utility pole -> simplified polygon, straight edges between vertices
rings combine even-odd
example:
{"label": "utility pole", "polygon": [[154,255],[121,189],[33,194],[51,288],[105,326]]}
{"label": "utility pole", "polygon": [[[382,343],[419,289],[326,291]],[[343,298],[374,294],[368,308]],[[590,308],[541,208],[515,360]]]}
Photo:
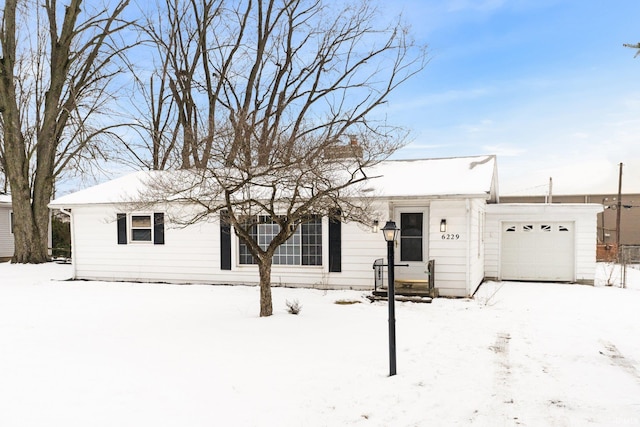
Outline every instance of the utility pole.
{"label": "utility pole", "polygon": [[552,203],[553,191],[553,180],[551,176],[549,179],[549,185],[548,194],[549,192],[548,199],[548,203],[550,204]]}
{"label": "utility pole", "polygon": [[621,198],[622,192],[622,179],[623,163],[619,163],[619,171],[618,190],[617,201],[616,224],[616,253],[619,261],[620,239],[621,212],[622,206]]}

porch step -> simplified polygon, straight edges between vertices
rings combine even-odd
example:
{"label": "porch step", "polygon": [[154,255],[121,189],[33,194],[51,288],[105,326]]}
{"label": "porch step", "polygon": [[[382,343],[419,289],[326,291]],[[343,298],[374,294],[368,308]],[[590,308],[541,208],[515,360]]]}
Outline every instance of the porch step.
{"label": "porch step", "polygon": [[[424,288],[420,288],[396,287],[395,293],[396,299],[401,296],[404,297],[426,297],[435,298],[439,297],[439,293],[437,288],[433,289]],[[374,290],[372,294],[379,296],[387,296],[387,292],[386,288],[384,289]]]}
{"label": "porch step", "polygon": [[[416,295],[412,296],[404,295],[395,295],[395,301],[403,302],[426,303],[432,303],[432,298],[428,296],[424,295]],[[388,301],[388,296],[386,291],[374,291],[371,295],[366,297],[371,301]]]}

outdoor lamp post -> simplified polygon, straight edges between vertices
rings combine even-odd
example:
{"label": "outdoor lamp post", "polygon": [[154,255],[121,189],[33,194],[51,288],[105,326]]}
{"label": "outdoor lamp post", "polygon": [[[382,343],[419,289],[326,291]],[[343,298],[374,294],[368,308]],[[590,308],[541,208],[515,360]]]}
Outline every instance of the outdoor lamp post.
{"label": "outdoor lamp post", "polygon": [[396,351],[395,328],[395,299],[394,264],[394,244],[399,230],[394,221],[387,221],[382,230],[385,239],[387,243],[388,273],[388,285],[389,337],[389,350],[390,372],[390,376],[396,375]]}

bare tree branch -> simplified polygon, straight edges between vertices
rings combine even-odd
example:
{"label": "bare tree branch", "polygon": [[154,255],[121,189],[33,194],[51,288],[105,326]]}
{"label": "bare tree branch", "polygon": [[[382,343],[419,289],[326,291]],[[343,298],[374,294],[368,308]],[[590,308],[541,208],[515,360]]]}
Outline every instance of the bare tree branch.
{"label": "bare tree branch", "polygon": [[111,149],[105,145],[106,140],[113,137],[114,124],[101,122],[108,114],[108,101],[115,97],[112,85],[122,70],[116,60],[132,45],[116,38],[132,24],[121,18],[130,0],[114,1],[113,8],[92,9],[90,5],[82,5],[82,0],[71,0],[63,7],[55,0],[46,0],[42,3],[32,0],[6,0],[0,39],[2,54],[0,65],[1,162],[10,184],[15,215],[15,247],[14,262],[42,262],[47,260],[48,204],[54,190],[55,181],[72,167],[83,168],[87,159],[95,163],[96,159],[107,158]]}
{"label": "bare tree branch", "polygon": [[637,49],[637,51],[634,57],[638,57],[640,54],[640,43],[632,44],[626,44],[626,43],[622,46],[629,48]]}
{"label": "bare tree branch", "polygon": [[[399,19],[384,29],[374,25],[380,13],[366,1],[326,4],[321,0],[230,0],[224,1],[164,0],[155,18],[149,18],[144,32],[156,49],[156,75],[161,76],[153,98],[153,112],[175,105],[174,115],[164,115],[166,129],[179,129],[183,140],[168,138],[165,146],[181,158],[182,171],[159,175],[150,183],[151,189],[138,203],[177,203],[194,208],[181,210],[172,220],[177,224],[188,225],[221,212],[257,262],[261,286],[261,315],[271,315],[270,276],[272,259],[278,247],[291,237],[297,228],[315,214],[364,223],[369,222],[368,197],[364,190],[370,178],[366,171],[389,156],[406,142],[407,131],[374,119],[373,114],[399,86],[424,69],[428,61],[425,47],[414,43],[407,28]],[[277,224],[279,230],[269,244],[259,244],[252,229],[265,222]],[[148,131],[153,134],[161,129],[158,121]]]}

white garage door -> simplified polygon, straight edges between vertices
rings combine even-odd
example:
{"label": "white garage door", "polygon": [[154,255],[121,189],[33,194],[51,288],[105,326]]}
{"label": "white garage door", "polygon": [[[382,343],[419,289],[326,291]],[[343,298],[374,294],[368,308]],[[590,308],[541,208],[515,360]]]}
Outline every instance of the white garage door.
{"label": "white garage door", "polygon": [[570,222],[504,222],[502,226],[501,255],[501,279],[508,280],[555,281],[573,281],[575,260],[574,253],[574,224]]}

